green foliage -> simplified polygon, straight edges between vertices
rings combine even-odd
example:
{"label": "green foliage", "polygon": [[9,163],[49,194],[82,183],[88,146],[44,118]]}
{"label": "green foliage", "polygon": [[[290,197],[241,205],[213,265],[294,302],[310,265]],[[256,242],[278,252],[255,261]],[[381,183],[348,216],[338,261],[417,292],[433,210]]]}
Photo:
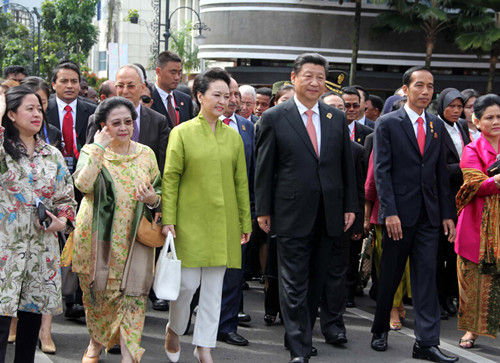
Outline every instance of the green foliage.
{"label": "green foliage", "polygon": [[138,19],[139,17],[139,13],[137,9],[129,9],[127,16],[124,20],[127,21],[131,21],[132,18],[134,18]]}
{"label": "green foliage", "polygon": [[7,66],[14,64],[26,66],[28,67],[32,65],[33,54],[32,45],[32,40],[28,28],[20,24],[15,22],[11,14],[0,13],[0,65],[2,69]]}
{"label": "green foliage", "polygon": [[186,74],[189,74],[200,66],[200,61],[198,58],[198,48],[195,44],[193,51],[191,48],[191,33],[193,30],[193,25],[191,21],[187,23],[183,23],[179,30],[175,31],[171,31],[171,36],[169,42],[169,49],[178,54],[183,62],[183,69]]}

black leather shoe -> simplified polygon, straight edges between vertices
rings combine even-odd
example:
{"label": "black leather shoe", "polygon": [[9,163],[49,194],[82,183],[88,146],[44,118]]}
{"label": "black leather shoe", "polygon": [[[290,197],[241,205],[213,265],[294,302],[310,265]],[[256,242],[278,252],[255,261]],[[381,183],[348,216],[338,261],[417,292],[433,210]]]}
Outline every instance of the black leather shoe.
{"label": "black leather shoe", "polygon": [[318,353],[317,348],[313,347],[312,347],[310,352],[307,358],[314,357],[318,355]]}
{"label": "black leather shoe", "polygon": [[372,337],[371,346],[372,349],[378,351],[386,351],[388,347],[388,342],[387,344],[388,338],[388,332],[384,332],[379,334],[378,333],[374,333]]}
{"label": "black leather shoe", "polygon": [[289,362],[290,363],[308,363],[309,361],[309,359],[304,357],[296,357],[292,358]]}
{"label": "black leather shoe", "polygon": [[157,300],[153,302],[152,307],[154,310],[161,311],[168,311],[169,309],[169,305],[167,300],[159,299],[157,299]]}
{"label": "black leather shoe", "polygon": [[325,337],[325,341],[327,344],[338,345],[336,346],[346,344],[348,341],[344,332],[341,332],[337,334],[326,338]]}
{"label": "black leather shoe", "polygon": [[75,319],[83,317],[85,317],[85,311],[83,305],[79,304],[72,304],[66,306],[65,316],[66,318]]}
{"label": "black leather shoe", "polygon": [[454,316],[457,312],[457,307],[452,297],[448,297],[447,299],[446,297],[445,303],[444,305],[445,309],[450,316]]}
{"label": "black leather shoe", "polygon": [[458,361],[459,357],[448,356],[441,352],[438,346],[422,347],[416,342],[413,347],[412,357],[416,359],[422,359],[431,361],[435,362],[446,363],[450,363]]}
{"label": "black leather shoe", "polygon": [[121,354],[121,349],[120,345],[116,344],[108,350],[108,353],[113,354]]}
{"label": "black leather shoe", "polygon": [[243,312],[239,312],[238,315],[238,322],[241,323],[247,323],[251,321],[251,316]]}
{"label": "black leather shoe", "polygon": [[447,312],[444,307],[441,306],[440,309],[440,319],[443,320],[448,320],[449,318],[449,316]]}
{"label": "black leather shoe", "polygon": [[246,346],[250,343],[249,342],[248,340],[237,333],[235,332],[231,332],[227,333],[219,333],[216,340],[224,342],[228,344],[240,346]]}
{"label": "black leather shoe", "polygon": [[348,308],[352,308],[356,307],[356,302],[355,304],[354,298],[348,298],[346,302],[346,307]]}

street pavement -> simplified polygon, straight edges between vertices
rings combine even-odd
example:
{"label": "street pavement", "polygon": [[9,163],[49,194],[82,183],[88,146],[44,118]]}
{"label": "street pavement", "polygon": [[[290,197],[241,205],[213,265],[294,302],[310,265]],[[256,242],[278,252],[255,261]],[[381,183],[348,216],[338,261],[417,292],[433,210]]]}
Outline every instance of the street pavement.
{"label": "street pavement", "polygon": [[[326,344],[322,336],[318,320],[313,333],[313,343],[320,353],[311,359],[311,363],[338,362],[418,362],[411,357],[411,351],[414,340],[413,331],[413,310],[408,306],[408,316],[400,332],[389,332],[389,349],[385,352],[375,352],[370,347],[370,328],[376,303],[366,296],[356,299],[358,308],[348,309],[345,315],[348,343],[340,348]],[[250,290],[245,291],[245,311],[253,317],[248,327],[240,327],[238,332],[250,341],[250,345],[246,347],[238,347],[219,342],[212,354],[215,362],[222,361],[244,363],[256,362],[261,363],[269,362],[276,363],[289,361],[289,353],[283,347],[284,325],[266,327],[263,321],[263,285],[252,281]],[[89,336],[84,322],[68,321],[62,316],[54,317],[53,328],[53,336],[57,349],[56,355],[46,355],[37,350],[36,363],[58,363],[81,362],[81,358],[89,340]],[[481,336],[476,342],[476,348],[465,350],[458,347],[458,341],[463,333],[457,330],[456,316],[441,323],[441,347],[445,352],[460,356],[459,362],[472,362],[485,363],[500,362],[500,341]],[[146,318],[145,327],[142,339],[142,345],[146,350],[141,363],[168,362],[164,351],[164,332],[169,312],[156,312],[149,307]],[[180,362],[194,362],[191,335],[181,337],[182,349]],[[120,355],[107,354],[103,353],[99,362],[121,362]],[[9,345],[6,362],[13,362],[13,345]]]}

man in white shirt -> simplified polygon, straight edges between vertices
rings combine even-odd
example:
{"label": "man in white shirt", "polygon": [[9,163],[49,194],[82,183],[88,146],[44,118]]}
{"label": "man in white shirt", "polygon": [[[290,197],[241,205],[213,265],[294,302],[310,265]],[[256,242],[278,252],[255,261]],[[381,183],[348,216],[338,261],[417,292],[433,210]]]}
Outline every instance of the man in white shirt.
{"label": "man in white shirt", "polygon": [[255,124],[259,118],[254,115],[255,108],[256,104],[256,93],[255,88],[249,85],[243,85],[239,87],[240,99],[239,110],[236,111],[239,115],[250,121]]}

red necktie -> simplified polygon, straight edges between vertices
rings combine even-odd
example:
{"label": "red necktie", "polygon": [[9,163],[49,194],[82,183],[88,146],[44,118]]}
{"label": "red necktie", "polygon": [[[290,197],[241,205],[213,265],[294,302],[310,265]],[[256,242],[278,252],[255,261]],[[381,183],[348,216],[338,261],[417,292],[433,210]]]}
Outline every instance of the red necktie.
{"label": "red necktie", "polygon": [[73,128],[73,123],[72,110],[71,106],[67,105],[64,109],[66,112],[63,118],[63,126],[62,130],[63,138],[65,145],[64,150],[65,156],[72,156],[74,147]]}
{"label": "red necktie", "polygon": [[172,104],[172,97],[173,96],[169,95],[167,97],[167,110],[169,117],[171,121],[174,126],[179,124],[179,121],[177,117],[177,113]]}
{"label": "red necktie", "polygon": [[229,125],[229,124],[231,120],[230,118],[226,118],[223,120],[224,124]]}
{"label": "red necktie", "polygon": [[422,155],[424,154],[425,142],[425,131],[423,126],[423,122],[424,122],[423,118],[419,117],[417,120],[418,125],[417,132],[417,141]]}
{"label": "red necktie", "polygon": [[316,129],[314,125],[312,120],[312,116],[315,112],[309,109],[305,112],[308,118],[307,120],[306,129],[308,133],[314,149],[317,156],[319,157],[318,146],[316,131]]}
{"label": "red necktie", "polygon": [[353,141],[354,141],[355,135],[355,129],[356,125],[355,122],[357,121],[352,121],[354,122],[353,129],[350,135],[350,139]]}

